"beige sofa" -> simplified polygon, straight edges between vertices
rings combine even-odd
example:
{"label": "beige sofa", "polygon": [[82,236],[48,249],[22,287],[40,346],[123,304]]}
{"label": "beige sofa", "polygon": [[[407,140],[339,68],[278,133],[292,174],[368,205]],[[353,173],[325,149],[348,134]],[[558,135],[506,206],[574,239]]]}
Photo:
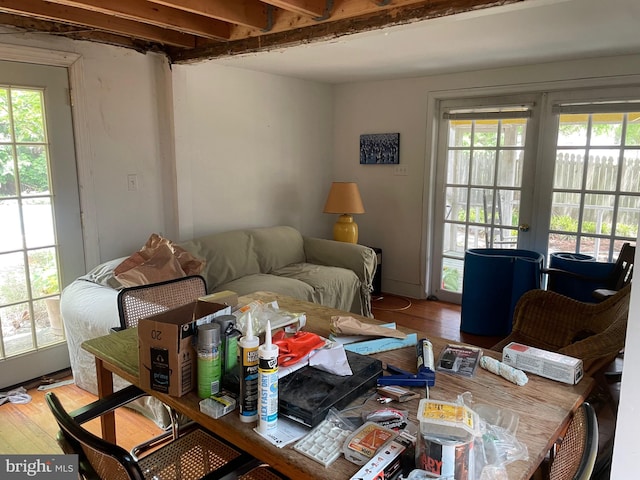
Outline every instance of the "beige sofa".
{"label": "beige sofa", "polygon": [[[206,280],[208,293],[230,289],[241,295],[257,291],[270,291],[371,317],[370,297],[377,259],[373,250],[364,246],[302,236],[295,228],[284,226],[271,227],[239,230],[207,235],[178,245],[206,261],[202,275]],[[97,385],[94,358],[81,348],[81,343],[88,339],[108,334],[111,328],[120,326],[117,305],[118,285],[112,272],[126,257],[103,263],[84,276],[77,279],[64,289],[61,296],[61,310],[66,332],[74,381],[79,387],[96,394]],[[164,424],[165,412],[161,408],[151,416],[160,424]],[[117,388],[124,386],[124,382],[116,380]]]}
{"label": "beige sofa", "polygon": [[241,295],[262,290],[271,291],[361,315],[371,316],[370,300],[373,276],[376,268],[376,257],[373,250],[365,246],[303,236],[295,228],[284,226],[239,230],[207,235],[178,245],[206,262],[203,273],[209,292],[231,290]]}

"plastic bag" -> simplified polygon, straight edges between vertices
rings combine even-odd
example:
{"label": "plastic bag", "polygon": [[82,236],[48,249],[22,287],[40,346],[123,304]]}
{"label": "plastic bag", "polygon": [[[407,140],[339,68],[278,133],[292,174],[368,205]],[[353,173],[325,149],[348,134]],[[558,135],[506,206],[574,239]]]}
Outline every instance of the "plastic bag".
{"label": "plastic bag", "polygon": [[343,444],[347,437],[357,429],[346,417],[342,416],[339,411],[332,407],[329,411],[325,419],[294,445],[295,450],[327,467],[331,465],[342,453]]}
{"label": "plastic bag", "polygon": [[474,444],[474,453],[475,473],[473,478],[477,480],[502,480],[508,478],[506,466],[516,460],[528,460],[528,451],[526,445],[518,441],[516,434],[519,418],[516,413],[510,410],[490,405],[482,404],[473,405],[471,393],[467,392],[459,397],[459,401],[464,403],[478,414],[481,436],[477,437]]}
{"label": "plastic bag", "polygon": [[273,331],[279,328],[284,328],[287,333],[295,333],[304,327],[306,323],[306,315],[303,313],[292,313],[280,309],[276,301],[265,303],[259,300],[256,300],[237,309],[233,314],[236,318],[236,326],[241,332],[246,332],[246,325],[249,312],[251,315],[254,335],[261,335],[265,330],[269,320]]}
{"label": "plastic bag", "polygon": [[[440,474],[439,480],[504,480],[508,478],[506,466],[515,461],[528,459],[527,447],[516,439],[516,433],[519,419],[516,413],[510,410],[484,404],[474,404],[470,393],[466,392],[458,397],[455,402],[443,402],[452,406],[459,405],[473,411],[476,428],[466,438],[456,437],[458,444],[452,436],[447,440],[445,433],[454,431],[451,427],[432,425],[427,434],[423,424],[416,452],[416,469],[406,478],[415,479],[431,478]],[[442,428],[441,435],[437,435],[438,428]]]}

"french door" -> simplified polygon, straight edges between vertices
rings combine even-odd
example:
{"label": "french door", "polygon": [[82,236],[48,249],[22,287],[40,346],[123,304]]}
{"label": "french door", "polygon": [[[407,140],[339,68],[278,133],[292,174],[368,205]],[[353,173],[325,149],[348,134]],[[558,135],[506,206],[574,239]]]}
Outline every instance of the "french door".
{"label": "french door", "polygon": [[434,251],[434,270],[433,293],[441,300],[459,302],[464,271],[464,252],[470,248],[526,248],[529,244],[529,234],[532,211],[531,206],[537,124],[534,107],[536,98],[531,96],[492,98],[490,103],[473,100],[450,100],[442,102],[438,141],[438,163],[436,183],[439,187],[436,200]]}
{"label": "french door", "polygon": [[640,87],[591,90],[539,92],[518,96],[440,101],[439,113],[434,226],[430,293],[442,300],[460,303],[464,270],[464,252],[470,248],[518,248],[532,250],[548,255],[558,251],[587,254],[600,261],[614,261],[624,241],[636,242],[640,217]]}
{"label": "french door", "polygon": [[577,92],[570,95],[557,93],[549,95],[550,126],[557,134],[548,140],[542,154],[555,160],[554,176],[544,183],[551,186],[544,196],[550,200],[549,217],[541,220],[548,228],[546,235],[547,253],[566,251],[589,255],[599,261],[614,262],[624,242],[636,243],[640,213],[640,88],[619,89],[604,96],[601,92]]}
{"label": "french door", "polygon": [[0,223],[2,227],[0,238],[0,387],[10,386],[69,366],[68,352],[57,301],[63,287],[85,271],[68,79],[67,68],[11,62],[0,62]]}

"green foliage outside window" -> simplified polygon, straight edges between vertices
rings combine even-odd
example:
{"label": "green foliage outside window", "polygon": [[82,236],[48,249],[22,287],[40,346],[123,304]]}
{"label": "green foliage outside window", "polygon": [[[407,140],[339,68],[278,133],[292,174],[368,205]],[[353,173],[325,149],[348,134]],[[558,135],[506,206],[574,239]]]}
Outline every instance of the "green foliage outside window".
{"label": "green foliage outside window", "polygon": [[[16,173],[15,168],[17,163],[19,170],[20,188],[21,192],[44,192],[49,191],[49,184],[45,146],[46,137],[44,133],[42,94],[39,90],[0,89],[0,141],[7,142],[15,142],[16,146],[15,152],[9,145],[0,148],[0,196],[13,196],[17,194],[16,185]],[[16,154],[18,160],[13,162]]]}

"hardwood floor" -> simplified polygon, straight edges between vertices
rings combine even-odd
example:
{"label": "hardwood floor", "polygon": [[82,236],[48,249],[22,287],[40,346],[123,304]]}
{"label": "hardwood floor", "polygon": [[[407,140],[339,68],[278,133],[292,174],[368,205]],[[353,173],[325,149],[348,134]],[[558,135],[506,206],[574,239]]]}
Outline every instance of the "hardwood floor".
{"label": "hardwood floor", "polygon": [[386,322],[395,322],[399,325],[425,332],[431,335],[449,339],[455,342],[463,342],[479,346],[483,348],[489,348],[499,342],[504,337],[492,337],[472,335],[460,331],[460,305],[451,304],[439,301],[419,300],[384,293],[379,297],[375,297],[372,302],[373,315],[376,319]]}
{"label": "hardwood floor", "polygon": [[[30,403],[23,404],[6,403],[0,406],[0,454],[62,453],[55,439],[58,430],[57,425],[46,404],[44,396],[47,391],[39,391],[36,387],[26,390],[32,398]],[[116,413],[116,422],[118,434],[118,443],[128,450],[145,440],[158,434],[162,431],[151,421],[131,409],[119,409]],[[52,389],[67,410],[73,410],[95,401],[97,397],[72,384],[62,386]],[[98,419],[85,424],[89,430],[96,434],[100,435],[100,425]],[[71,379],[71,375],[62,379]]]}

